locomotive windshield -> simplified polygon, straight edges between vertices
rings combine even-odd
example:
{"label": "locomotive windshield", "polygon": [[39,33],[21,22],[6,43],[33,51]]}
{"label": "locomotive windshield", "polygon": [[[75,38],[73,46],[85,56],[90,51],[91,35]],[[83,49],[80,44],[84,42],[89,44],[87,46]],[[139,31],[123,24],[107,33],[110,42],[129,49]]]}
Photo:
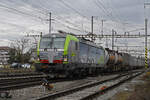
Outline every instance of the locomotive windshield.
{"label": "locomotive windshield", "polygon": [[55,38],[54,37],[53,42],[52,48],[60,48],[60,49],[64,48],[65,38]]}
{"label": "locomotive windshield", "polygon": [[54,48],[63,49],[64,48],[65,38],[59,37],[55,38],[47,37],[43,37],[40,42],[40,48],[48,48],[53,49]]}
{"label": "locomotive windshield", "polygon": [[52,38],[42,38],[40,42],[40,48],[51,48],[52,42]]}

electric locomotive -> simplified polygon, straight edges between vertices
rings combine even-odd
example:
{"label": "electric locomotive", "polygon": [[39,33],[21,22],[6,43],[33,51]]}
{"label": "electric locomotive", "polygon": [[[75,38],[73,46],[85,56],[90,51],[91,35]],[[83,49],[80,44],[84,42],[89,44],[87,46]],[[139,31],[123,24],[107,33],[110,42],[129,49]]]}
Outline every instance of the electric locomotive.
{"label": "electric locomotive", "polygon": [[36,63],[36,69],[37,71],[41,71],[46,73],[50,73],[54,75],[69,75],[76,76],[81,75],[94,74],[98,73],[103,69],[107,62],[106,63],[105,56],[105,51],[103,47],[100,47],[96,46],[96,44],[90,41],[88,41],[82,38],[78,39],[76,36],[68,34],[65,34],[61,32],[60,33],[56,33],[44,35],[40,40],[37,51],[39,59],[39,63]]}
{"label": "electric locomotive", "polygon": [[59,75],[63,75],[71,77],[93,75],[95,75],[106,72],[112,72],[117,71],[130,70],[138,68],[142,68],[144,65],[144,59],[142,58],[137,58],[130,55],[126,53],[120,53],[116,51],[107,49],[102,48],[104,47],[98,46],[92,42],[83,38],[77,38],[75,35],[71,34],[67,34],[61,31],[59,31],[59,33],[48,34],[42,36],[38,45],[37,53],[39,58],[39,62],[35,65],[37,71],[41,71],[55,76]]}

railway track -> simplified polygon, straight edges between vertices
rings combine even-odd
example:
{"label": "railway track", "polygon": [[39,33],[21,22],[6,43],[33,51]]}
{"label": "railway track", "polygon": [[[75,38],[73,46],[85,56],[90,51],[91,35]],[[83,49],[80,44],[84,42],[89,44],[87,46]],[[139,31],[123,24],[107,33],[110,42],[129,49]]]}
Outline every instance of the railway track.
{"label": "railway track", "polygon": [[[85,84],[75,87],[69,89],[65,89],[65,90],[50,94],[46,95],[36,98],[32,99],[33,100],[49,100],[60,99],[64,99],[64,100],[69,98],[70,99],[76,98],[74,99],[79,100],[88,100],[93,98],[94,96],[95,98],[95,95],[113,88],[113,87],[117,87],[119,83],[120,84],[121,84],[127,81],[128,80],[133,78],[141,74],[142,73],[144,72],[142,71],[143,72],[140,71],[137,71],[133,72],[135,73],[131,72],[125,74],[119,75],[109,79],[103,80],[97,81],[99,80]],[[100,92],[98,91],[101,84],[102,85],[108,85],[106,84],[111,84],[106,88],[104,89]],[[97,91],[93,91],[93,88],[97,88],[98,89]]]}
{"label": "railway track", "polygon": [[45,75],[38,75],[36,76],[29,76],[17,77],[13,77],[9,78],[11,77],[4,78],[2,79],[1,77],[0,82],[0,92],[3,91],[13,90],[20,89],[33,86],[40,85],[41,85],[43,81],[42,82],[43,78],[46,78],[49,82],[50,83],[54,83],[58,82],[69,81],[77,80],[79,79],[74,79],[60,78],[51,78]]}
{"label": "railway track", "polygon": [[[35,80],[31,81],[32,80],[28,81],[16,84],[16,81],[14,85],[14,83],[11,83],[11,85],[6,84],[6,85],[0,87],[0,91],[6,91],[11,90],[20,89],[33,86],[42,84],[42,81],[40,80]],[[10,84],[10,83],[9,82],[9,84]]]}
{"label": "railway track", "polygon": [[1,77],[0,80],[0,88],[2,85],[6,85],[9,84],[7,85],[11,84],[9,85],[21,82],[27,82],[25,81],[29,80],[40,79],[49,77],[46,75],[33,74],[32,76],[31,74],[28,76],[25,75],[25,76],[20,75],[22,76],[18,76],[14,77],[16,76],[10,77]]}
{"label": "railway track", "polygon": [[41,73],[30,73],[26,74],[22,73],[24,74],[13,74],[11,77],[11,74],[7,75],[8,74],[4,75],[0,75],[0,91],[5,91],[9,90],[22,88],[35,85],[38,85],[42,83],[42,78],[48,78],[48,76]]}
{"label": "railway track", "polygon": [[37,78],[45,78],[49,76],[46,75],[35,75],[31,76],[24,76],[10,77],[4,77],[0,78],[1,83],[3,81],[10,81],[22,79],[27,79],[32,78],[30,79]]}
{"label": "railway track", "polygon": [[43,73],[31,72],[29,73],[12,73],[4,74],[0,74],[0,78],[9,77],[15,77],[28,76],[39,75],[43,75]]}
{"label": "railway track", "polygon": [[[118,77],[123,75],[119,74],[115,74],[117,75],[108,75],[108,76],[106,75],[106,78],[105,77],[105,76],[100,76],[100,78],[93,77],[89,77],[82,79],[73,79],[59,78],[55,79],[57,78],[47,78],[47,76],[45,75],[33,75],[17,77],[6,77],[0,78],[0,92],[10,91],[13,90],[27,88],[29,87],[41,85],[43,81],[42,82],[42,78],[46,78],[48,79],[50,83],[54,83],[54,84],[56,83],[61,84],[61,82],[70,81],[71,83],[73,83],[68,86],[64,88],[59,88],[55,91],[56,90],[50,92],[51,94],[54,93],[65,91],[67,91],[63,89],[65,89],[69,90],[73,88],[77,88],[76,92],[77,91],[78,91],[77,85],[78,86],[83,86],[85,85],[85,87],[81,87],[81,90],[89,86],[86,86],[87,84],[89,85],[93,82],[93,83],[94,84],[90,86],[93,86],[100,83],[100,84],[104,81],[104,82],[109,80],[105,80],[101,81],[101,82],[99,81],[98,83],[98,80],[102,78],[106,79],[107,78],[107,79],[111,77],[109,76],[114,76],[113,77],[118,75]],[[43,100],[45,99],[40,99],[36,98],[35,100]],[[130,73],[134,73],[133,72],[132,70]],[[92,81],[97,81],[95,82],[97,83],[95,83]],[[135,72],[139,72],[137,71],[133,71]],[[62,94],[65,95],[67,94]],[[44,95],[43,93],[42,95]]]}
{"label": "railway track", "polygon": [[105,88],[94,91],[89,91],[92,93],[87,93],[87,95],[80,98],[79,100],[93,100],[94,98],[98,98],[100,96],[105,94],[106,93],[119,86],[127,81],[132,79],[137,76],[142,74],[142,72],[138,72],[140,73],[136,73],[125,77],[118,80],[117,81],[110,84],[106,87]]}

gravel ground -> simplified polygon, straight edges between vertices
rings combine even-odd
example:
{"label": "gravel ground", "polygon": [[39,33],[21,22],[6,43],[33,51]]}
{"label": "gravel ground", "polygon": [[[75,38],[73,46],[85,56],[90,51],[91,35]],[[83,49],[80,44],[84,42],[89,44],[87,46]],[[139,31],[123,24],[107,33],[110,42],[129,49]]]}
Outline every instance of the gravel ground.
{"label": "gravel ground", "polygon": [[133,91],[134,88],[132,88],[136,85],[134,84],[140,84],[144,82],[145,81],[140,80],[140,79],[144,74],[141,75],[135,78],[130,81],[127,82],[112,90],[107,93],[106,93],[103,95],[96,98],[94,99],[97,100],[115,100],[115,94],[123,91],[129,92]]}
{"label": "gravel ground", "polygon": [[40,85],[41,86],[37,86],[21,89],[8,91],[10,92],[10,95],[12,95],[12,98],[7,99],[1,98],[0,100],[2,99],[3,100],[31,100],[29,99],[44,95],[45,94],[52,93],[53,91],[62,87],[64,87],[72,83],[73,82],[59,82],[55,84],[53,84],[54,87],[52,91],[47,90],[44,86]]}
{"label": "gravel ground", "polygon": [[[94,77],[90,77],[83,79],[71,81],[59,82],[52,84],[54,87],[51,91],[47,90],[44,86],[40,85],[41,86],[37,86],[21,89],[8,91],[10,92],[10,95],[12,95],[12,98],[4,99],[6,98],[0,98],[0,100],[29,100],[33,98],[39,97],[44,95],[52,93],[63,90],[67,88],[70,88],[85,84],[86,83],[98,80],[102,80],[117,76],[118,75],[112,75],[108,76],[102,76]],[[62,98],[61,100],[63,100]]]}
{"label": "gravel ground", "polygon": [[[141,76],[144,76],[142,75],[141,75],[137,77],[132,80],[127,82],[120,86],[112,90],[107,93],[105,93],[105,94],[94,99],[95,100],[116,100],[112,98],[114,97],[113,96],[117,93],[122,91],[126,91],[129,92],[129,91],[133,91],[133,88],[135,84],[140,84],[144,82],[140,80]],[[66,96],[59,98],[55,99],[58,100],[78,100],[85,96],[94,92],[95,92],[101,88],[101,87],[106,86],[106,87],[111,85],[112,84],[116,83],[118,81],[114,81],[110,82],[107,82],[103,84],[93,87],[88,89],[88,88],[83,91],[80,91]],[[102,79],[105,77],[101,78]],[[107,78],[106,76],[105,79]]]}
{"label": "gravel ground", "polygon": [[[83,90],[79,91],[69,95],[56,99],[57,100],[79,100],[84,97],[89,95],[90,94],[94,93],[99,90],[100,90],[101,87],[106,86],[110,86],[114,84],[118,83],[118,81],[123,79],[124,79],[124,77],[120,77],[122,78],[119,78],[119,80],[118,79],[114,81],[115,80],[107,82],[106,82],[102,84],[89,88],[87,88]],[[106,80],[106,77],[105,78]]]}

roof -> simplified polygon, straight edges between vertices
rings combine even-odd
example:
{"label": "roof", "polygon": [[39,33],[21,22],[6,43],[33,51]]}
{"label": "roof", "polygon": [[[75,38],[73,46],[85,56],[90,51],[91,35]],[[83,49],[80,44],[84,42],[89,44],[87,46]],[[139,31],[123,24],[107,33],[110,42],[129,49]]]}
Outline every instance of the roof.
{"label": "roof", "polygon": [[6,46],[0,46],[0,50],[10,50],[10,47]]}
{"label": "roof", "polygon": [[48,34],[41,36],[44,37],[66,37],[66,35],[65,34],[55,33],[50,33],[52,34]]}

